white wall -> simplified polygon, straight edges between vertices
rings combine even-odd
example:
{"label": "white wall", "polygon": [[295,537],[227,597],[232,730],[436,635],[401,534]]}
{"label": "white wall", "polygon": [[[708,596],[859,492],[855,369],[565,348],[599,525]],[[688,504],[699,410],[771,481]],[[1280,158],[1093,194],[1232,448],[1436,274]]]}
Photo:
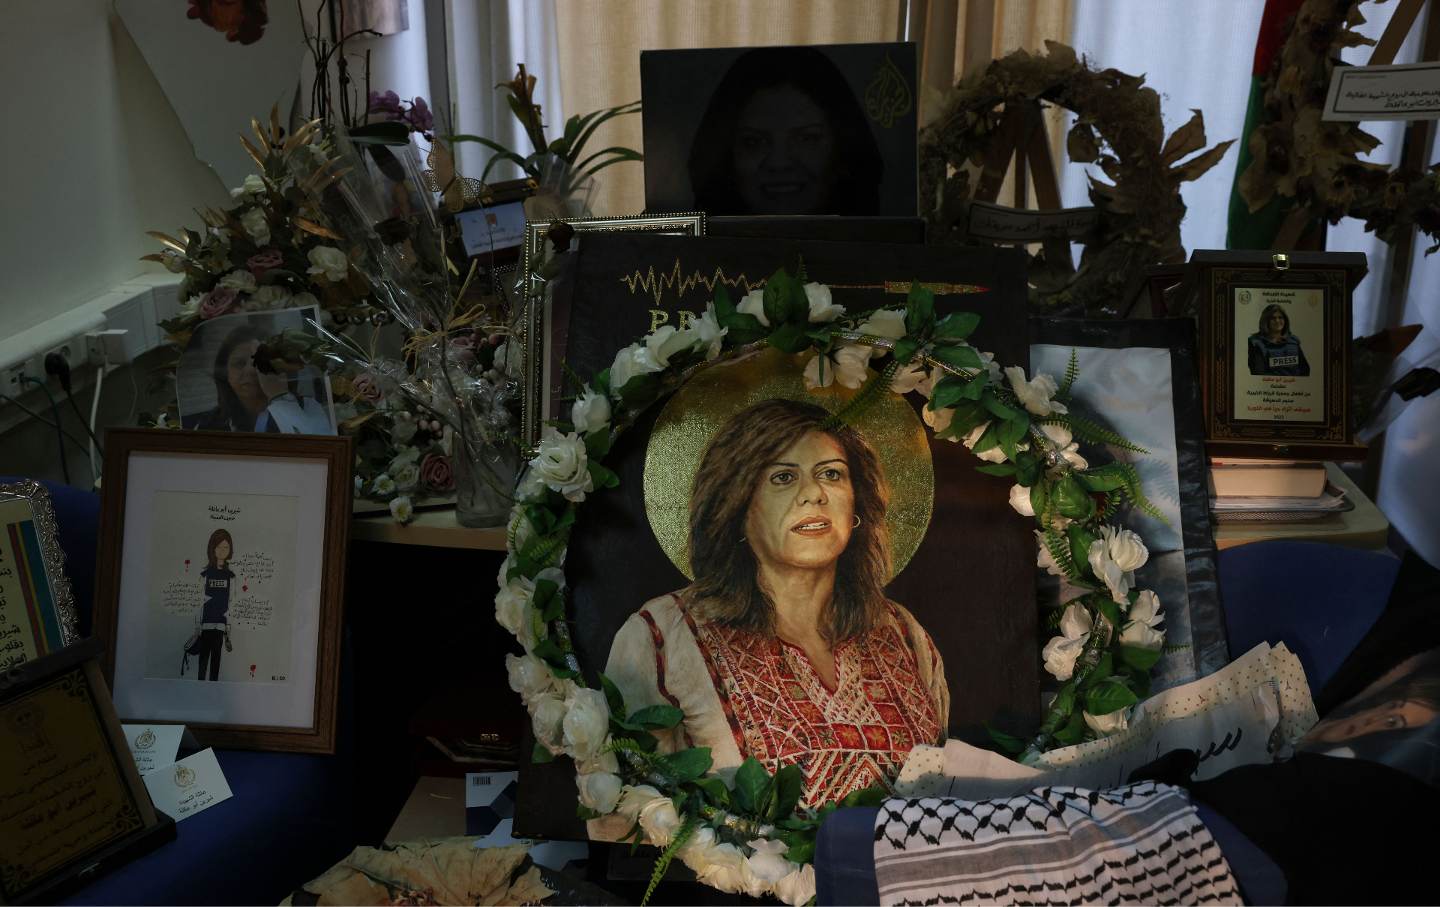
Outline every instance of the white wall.
{"label": "white wall", "polygon": [[[193,208],[221,204],[229,197],[213,172],[195,159],[191,144],[141,55],[105,0],[5,0],[5,27],[0,32],[0,79],[7,136],[0,143],[0,172],[5,174],[0,226],[0,338],[20,332],[154,267],[137,259],[159,247],[143,233],[152,229],[167,232],[200,223]],[[175,4],[178,15],[184,16],[184,4]]]}

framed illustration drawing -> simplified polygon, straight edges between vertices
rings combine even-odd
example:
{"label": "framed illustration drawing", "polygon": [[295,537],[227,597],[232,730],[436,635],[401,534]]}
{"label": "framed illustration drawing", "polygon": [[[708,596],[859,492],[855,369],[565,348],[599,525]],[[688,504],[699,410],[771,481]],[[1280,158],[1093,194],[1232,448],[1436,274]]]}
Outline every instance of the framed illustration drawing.
{"label": "framed illustration drawing", "polygon": [[705,235],[706,216],[702,212],[563,220],[526,224],[521,262],[523,314],[521,330],[524,385],[522,401],[522,442],[532,447],[539,439],[542,424],[557,415],[555,400],[564,384],[564,364],[567,358],[570,286],[568,281],[571,258],[566,254],[580,248],[585,234],[604,233],[641,233],[691,237]]}
{"label": "framed illustration drawing", "polygon": [[0,795],[0,903],[56,903],[64,894],[120,863],[175,837],[173,820],[156,811],[136,768],[100,672],[100,644],[92,638],[45,655],[0,674]]}
{"label": "framed illustration drawing", "polygon": [[62,648],[78,639],[77,618],[72,588],[64,569],[64,554],[59,545],[57,522],[48,490],[37,481],[25,480],[13,483],[0,483],[0,672]]}
{"label": "framed illustration drawing", "polygon": [[205,745],[318,752],[333,752],[345,555],[350,513],[352,446],[351,439],[127,429],[107,433],[95,634],[106,643],[105,667],[122,720],[185,723]]}
{"label": "framed illustration drawing", "polygon": [[1349,400],[1352,290],[1367,270],[1363,253],[1272,253],[1196,251],[1190,261],[1197,274],[1202,331],[1203,386],[1207,448],[1212,455],[1306,459],[1362,459],[1363,449],[1354,444]]}

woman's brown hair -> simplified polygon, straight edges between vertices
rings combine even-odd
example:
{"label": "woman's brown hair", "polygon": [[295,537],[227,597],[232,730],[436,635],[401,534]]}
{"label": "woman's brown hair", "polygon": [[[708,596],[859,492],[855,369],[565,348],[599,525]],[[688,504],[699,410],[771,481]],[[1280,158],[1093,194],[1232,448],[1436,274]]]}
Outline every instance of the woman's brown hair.
{"label": "woman's brown hair", "polygon": [[216,529],[211,535],[207,547],[207,553],[208,565],[210,569],[220,569],[216,557],[216,549],[221,542],[229,543],[232,558],[234,553],[234,545],[230,534],[225,529]]}
{"label": "woman's brown hair", "polygon": [[758,566],[750,546],[744,540],[746,518],[756,488],[766,467],[778,459],[781,453],[809,432],[822,432],[836,441],[845,453],[854,492],[854,512],[860,519],[838,561],[833,598],[822,615],[821,635],[832,644],[861,635],[874,626],[884,606],[883,588],[890,578],[891,560],[886,514],[890,492],[877,456],[859,433],[850,426],[827,427],[829,413],[817,404],[772,398],[736,413],[717,431],[703,457],[692,487],[689,529],[689,554],[695,580],[691,590],[697,607],[706,618],[761,632],[774,632],[774,604],[758,583]]}

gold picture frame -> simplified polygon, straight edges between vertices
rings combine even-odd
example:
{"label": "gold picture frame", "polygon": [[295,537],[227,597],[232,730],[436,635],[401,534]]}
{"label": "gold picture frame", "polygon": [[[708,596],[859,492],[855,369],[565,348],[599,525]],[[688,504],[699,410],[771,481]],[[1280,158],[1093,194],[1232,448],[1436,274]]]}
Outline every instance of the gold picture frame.
{"label": "gold picture frame", "polygon": [[29,479],[0,484],[0,672],[58,650],[79,640],[78,619],[72,586],[64,570],[65,556],[58,539],[58,525],[48,488],[36,481]]}
{"label": "gold picture frame", "polygon": [[558,224],[568,225],[576,234],[600,232],[642,232],[666,235],[705,236],[706,216],[702,211],[667,214],[568,219],[528,223],[525,232],[520,273],[522,382],[521,441],[528,450],[538,444],[544,420],[555,417],[552,409],[558,383],[555,375],[557,362],[563,359],[563,337],[556,338],[557,319],[553,317],[553,294],[548,291],[548,285],[555,275],[541,276],[555,253],[545,245],[547,234]]}

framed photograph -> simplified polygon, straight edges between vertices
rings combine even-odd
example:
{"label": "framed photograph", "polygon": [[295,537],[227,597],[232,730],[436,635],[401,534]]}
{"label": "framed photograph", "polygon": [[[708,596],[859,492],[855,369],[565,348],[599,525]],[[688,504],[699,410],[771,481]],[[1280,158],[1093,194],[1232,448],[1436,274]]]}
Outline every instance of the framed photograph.
{"label": "framed photograph", "polygon": [[174,838],[174,821],[156,811],[136,768],[100,671],[100,643],[91,637],[0,673],[0,826],[0,904],[57,903],[64,894],[125,861]]}
{"label": "framed photograph", "polygon": [[14,483],[0,483],[0,672],[58,650],[78,640],[77,616],[71,584],[64,570],[64,554],[58,542],[58,526],[48,490],[37,481],[25,480]]}
{"label": "framed photograph", "polygon": [[345,556],[350,516],[352,442],[350,438],[296,437],[126,429],[107,432],[95,632],[106,644],[105,666],[119,715],[127,722],[174,722],[188,725],[204,745],[332,753],[334,745]]}
{"label": "framed photograph", "polygon": [[522,439],[528,447],[538,442],[542,424],[559,413],[556,399],[564,385],[564,364],[567,360],[568,308],[571,287],[567,280],[570,259],[566,255],[580,248],[587,234],[608,233],[703,236],[707,219],[703,213],[689,212],[676,214],[559,220],[527,223],[520,272],[524,280],[521,292],[523,308],[521,330],[524,385],[522,403]]}
{"label": "framed photograph", "polygon": [[1353,441],[1350,406],[1351,293],[1366,269],[1363,253],[1261,253],[1196,251],[1190,261],[1197,271],[1202,329],[1206,433],[1211,455],[1305,459],[1352,459],[1364,457]]}
{"label": "framed photograph", "polygon": [[[1195,321],[1189,317],[1093,321],[1031,317],[1030,326],[1032,372],[1064,375],[1073,350],[1080,370],[1070,405],[1072,414],[1104,416],[1102,422],[1144,451],[1098,445],[1089,456],[1092,467],[1107,462],[1124,462],[1136,468],[1145,495],[1165,518],[1161,520],[1132,508],[1126,524],[1144,537],[1151,556],[1137,576],[1138,585],[1154,590],[1165,605],[1168,649],[1156,666],[1153,681],[1156,690],[1187,683],[1220,670],[1230,662],[1223,607],[1220,603],[1207,481],[1209,470],[1206,454]],[[1057,579],[1037,570],[1042,588],[1061,593]]]}
{"label": "framed photograph", "polygon": [[817,46],[657,50],[640,53],[647,211],[702,210],[711,215],[809,215],[914,216],[917,212],[917,57],[914,43],[876,43]]}
{"label": "framed photograph", "polygon": [[507,264],[513,267],[519,261],[524,243],[526,222],[525,201],[535,194],[537,184],[530,178],[502,182],[488,185],[488,192],[477,206],[453,214],[466,258],[474,260],[486,268]]}
{"label": "framed photograph", "polygon": [[264,362],[263,344],[287,330],[315,334],[314,322],[319,320],[318,305],[296,308],[219,316],[203,321],[188,340],[175,373],[179,414],[182,427],[218,431],[329,435],[338,433],[328,378],[319,368],[307,365],[296,371],[277,370]]}

